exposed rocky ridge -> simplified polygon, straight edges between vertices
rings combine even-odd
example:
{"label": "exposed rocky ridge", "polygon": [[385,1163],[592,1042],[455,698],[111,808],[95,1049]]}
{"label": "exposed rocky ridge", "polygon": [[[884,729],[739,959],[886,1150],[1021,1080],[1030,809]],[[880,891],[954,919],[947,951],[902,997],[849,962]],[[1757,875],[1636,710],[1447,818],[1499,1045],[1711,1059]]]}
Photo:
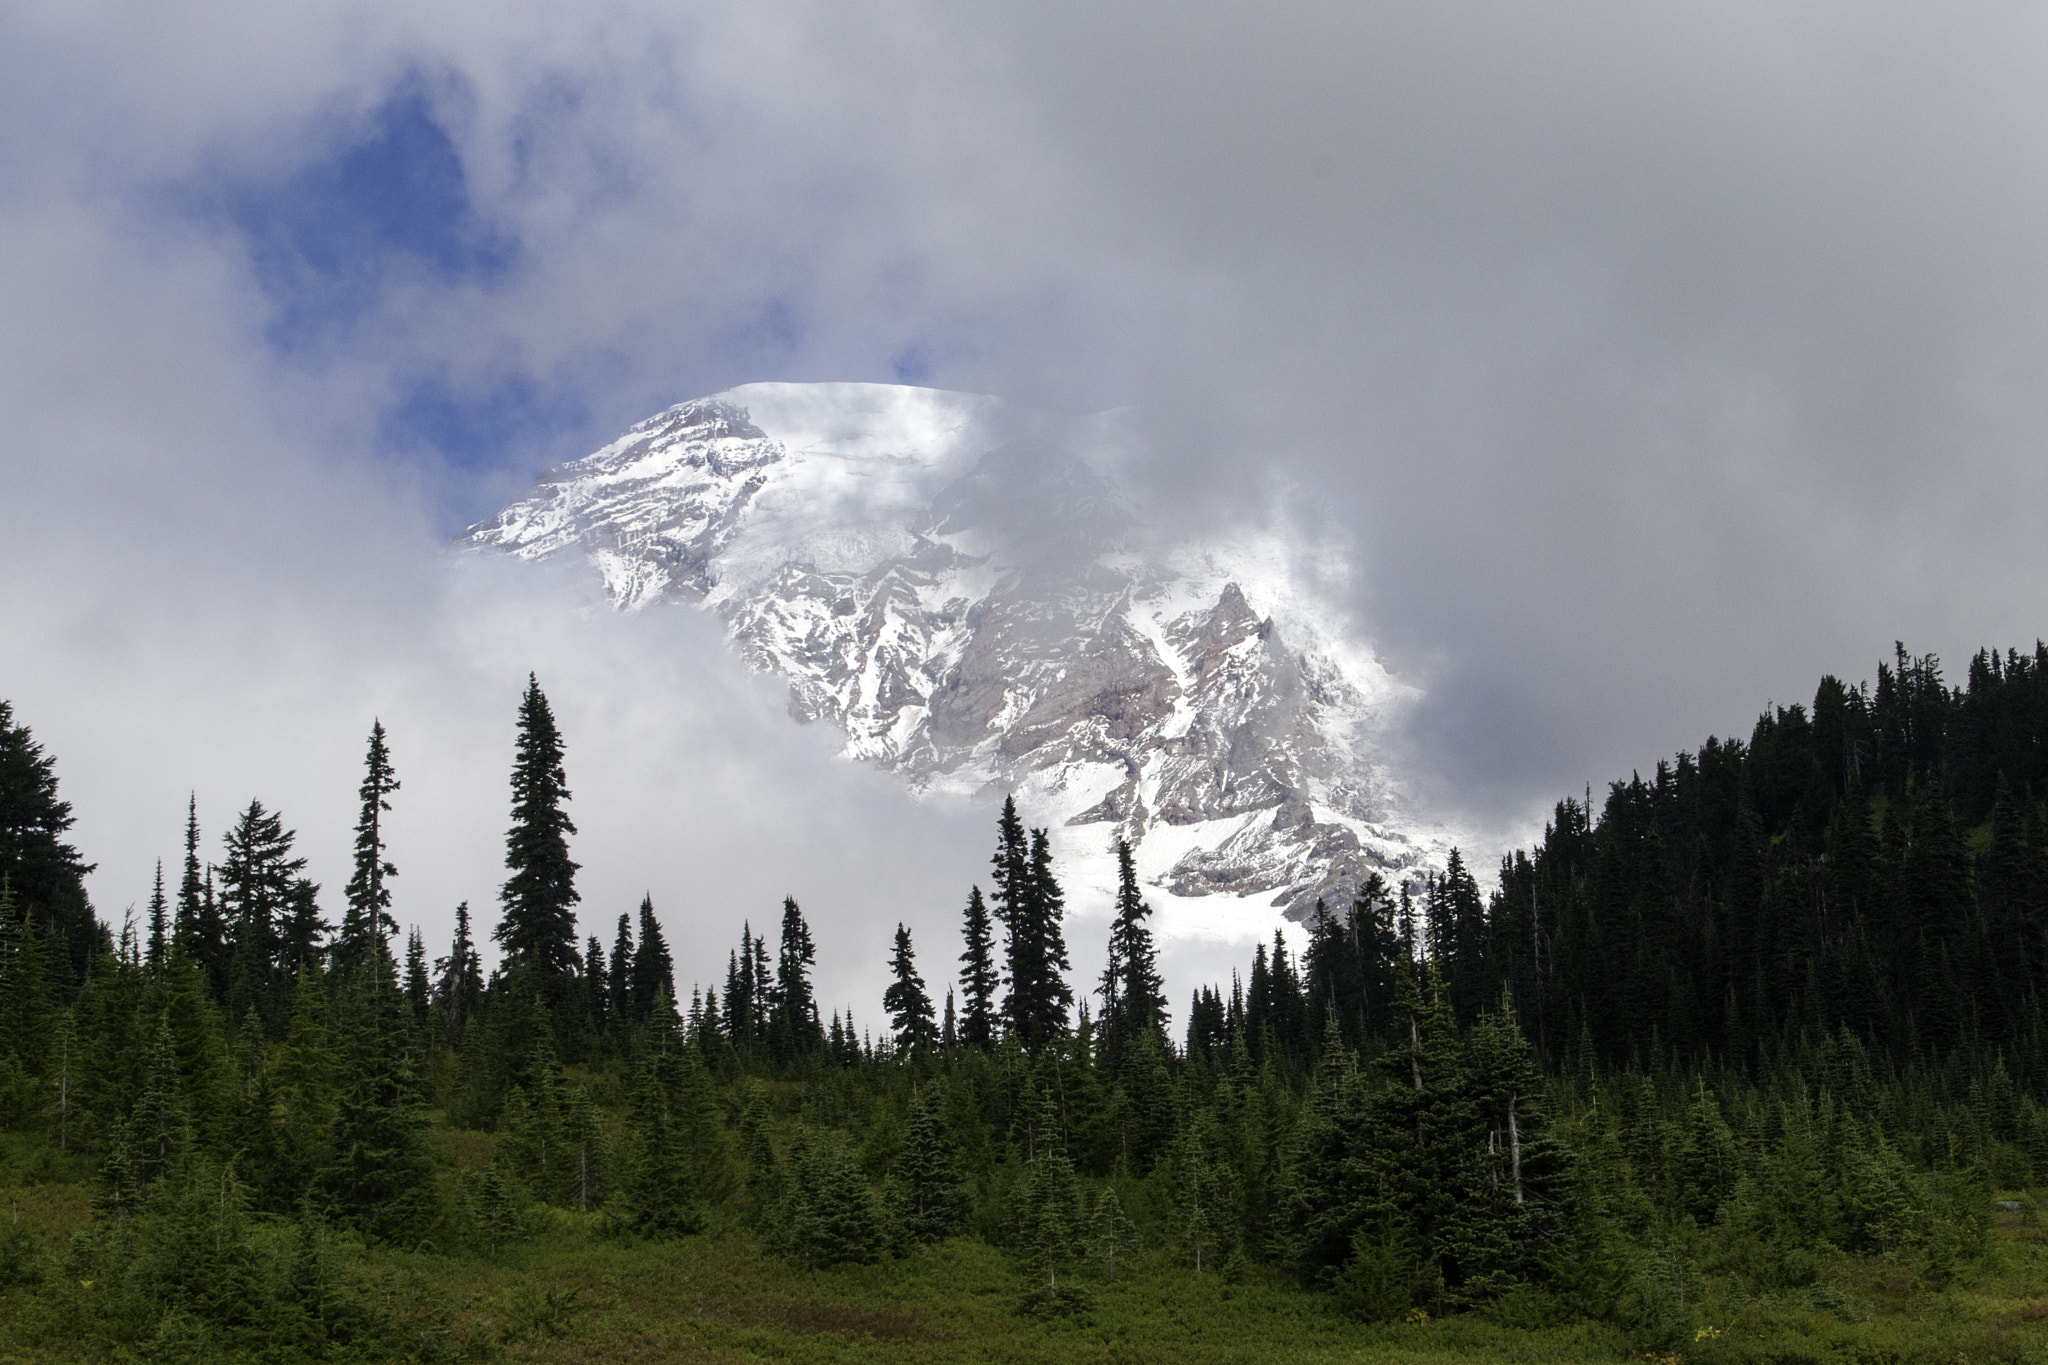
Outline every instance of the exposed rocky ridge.
{"label": "exposed rocky ridge", "polygon": [[1403,821],[1371,749],[1375,730],[1402,692],[1373,659],[1330,637],[1267,545],[1148,548],[1140,518],[1088,456],[1115,443],[1113,422],[1055,423],[976,396],[872,385],[754,385],[680,405],[636,426],[597,453],[548,472],[531,495],[465,533],[463,543],[532,558],[582,554],[599,570],[613,603],[628,611],[667,601],[710,607],[750,666],[789,678],[791,714],[842,728],[848,756],[884,765],[925,791],[982,796],[1015,789],[1030,818],[1064,824],[1067,856],[1101,859],[1114,832],[1132,841],[1147,879],[1181,896],[1255,896],[1302,918],[1320,896],[1338,900],[1374,869],[1398,875],[1432,861],[1438,840]]}

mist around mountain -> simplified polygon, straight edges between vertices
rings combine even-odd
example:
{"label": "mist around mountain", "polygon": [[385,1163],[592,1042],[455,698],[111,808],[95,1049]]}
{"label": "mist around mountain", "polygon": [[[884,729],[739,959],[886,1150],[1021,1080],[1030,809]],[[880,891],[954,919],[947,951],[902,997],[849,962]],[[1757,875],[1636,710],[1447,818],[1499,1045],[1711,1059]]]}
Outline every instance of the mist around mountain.
{"label": "mist around mountain", "polygon": [[1131,438],[1116,413],[1074,421],[1021,410],[992,398],[897,386],[754,384],[676,406],[634,427],[596,453],[547,472],[533,493],[463,534],[461,545],[536,560],[587,561],[621,611],[708,608],[751,668],[788,678],[790,715],[841,729],[846,757],[887,768],[933,799],[994,802],[1009,794],[1050,818],[1079,882],[1107,893],[1116,839],[1131,844],[1144,882],[1169,894],[1170,924],[1255,923],[1263,906],[1305,922],[1318,902],[1346,903],[1371,875],[1406,882],[1441,864],[1446,838],[1405,809],[1381,743],[1412,691],[1333,624],[1339,619],[1292,569],[1303,549],[1251,523],[1236,540],[1172,543],[1122,494],[1109,475]]}

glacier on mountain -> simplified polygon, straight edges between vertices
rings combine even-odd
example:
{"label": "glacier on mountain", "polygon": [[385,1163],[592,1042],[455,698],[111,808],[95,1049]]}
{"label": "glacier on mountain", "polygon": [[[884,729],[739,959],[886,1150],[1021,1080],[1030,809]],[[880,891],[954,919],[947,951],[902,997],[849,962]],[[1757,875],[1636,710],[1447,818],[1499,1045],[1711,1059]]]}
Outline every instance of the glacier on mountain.
{"label": "glacier on mountain", "polygon": [[1254,905],[1305,919],[1319,898],[1341,906],[1370,873],[1397,882],[1438,861],[1442,838],[1404,815],[1376,743],[1408,692],[1372,656],[1326,626],[1332,615],[1299,583],[1277,538],[1163,545],[1106,475],[1127,440],[1114,414],[1072,421],[1028,412],[988,397],[892,385],[753,384],[676,406],[635,426],[599,451],[544,473],[533,492],[462,535],[459,544],[534,559],[584,556],[621,610],[682,603],[716,612],[748,665],[787,678],[792,716],[840,728],[846,756],[889,768],[926,794],[987,799],[1012,791],[1030,822],[1052,824],[1072,883],[1107,883],[1114,837],[1130,841],[1145,880],[1187,901],[1161,907],[1181,933],[1207,919],[1242,929]]}

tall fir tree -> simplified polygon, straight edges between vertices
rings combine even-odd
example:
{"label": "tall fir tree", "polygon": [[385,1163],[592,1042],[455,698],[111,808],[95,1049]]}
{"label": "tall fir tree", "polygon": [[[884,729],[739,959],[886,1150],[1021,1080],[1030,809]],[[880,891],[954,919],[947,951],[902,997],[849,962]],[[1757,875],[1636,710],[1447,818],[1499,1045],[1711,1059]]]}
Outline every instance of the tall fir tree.
{"label": "tall fir tree", "polygon": [[899,1055],[906,1058],[927,1056],[938,1044],[932,1001],[922,978],[917,971],[910,932],[900,921],[896,930],[890,965],[892,980],[883,997],[884,1008],[891,1016],[895,1045]]}
{"label": "tall fir tree", "polygon": [[184,835],[184,856],[175,909],[174,932],[197,962],[202,960],[202,949],[195,936],[199,933],[203,870],[199,852],[201,833],[196,814],[196,792],[188,795],[188,815]]}
{"label": "tall fir tree", "polygon": [[432,989],[429,977],[424,939],[417,925],[409,929],[405,956],[403,986],[406,1003],[416,1029],[425,1027],[432,998]]}
{"label": "tall fir tree", "polygon": [[997,922],[1009,930],[1028,892],[1029,874],[1029,846],[1026,831],[1012,795],[1007,796],[998,820],[998,844],[992,859],[992,912]]}
{"label": "tall fir tree", "polygon": [[1120,837],[1115,843],[1119,882],[1104,971],[1099,991],[1103,1003],[1098,1026],[1105,1058],[1114,1074],[1127,1041],[1139,1031],[1164,1031],[1169,1023],[1162,979],[1158,973],[1156,948],[1147,921],[1152,911],[1140,892],[1131,846]]}
{"label": "tall fir tree", "polygon": [[744,964],[740,953],[736,951],[729,953],[726,996],[726,1021],[731,1038],[736,1048],[742,1048],[753,1041],[751,1009],[751,993],[748,983],[751,967],[751,939],[745,942],[747,950]]}
{"label": "tall fir tree", "polygon": [[622,913],[618,919],[613,946],[610,952],[608,970],[611,1015],[624,1027],[641,1021],[634,994],[634,967],[635,949],[630,916]]}
{"label": "tall fir tree", "polygon": [[638,910],[638,943],[632,955],[632,994],[636,1001],[651,1002],[664,991],[670,1000],[677,999],[672,958],[651,902],[651,894],[645,894]]}
{"label": "tall fir tree", "polygon": [[563,744],[551,707],[532,674],[521,702],[511,781],[512,823],[507,835],[506,865],[511,874],[500,891],[503,914],[493,936],[503,949],[507,969],[526,973],[550,1008],[565,1003],[577,971],[574,905],[581,899],[574,884],[578,865],[569,858],[567,836],[577,831],[562,806],[570,799],[563,763]]}
{"label": "tall fir tree", "polygon": [[584,997],[583,1008],[588,1027],[601,1036],[606,1030],[612,1017],[610,975],[603,946],[594,934],[586,940],[583,975]]}
{"label": "tall fir tree", "polygon": [[368,741],[364,779],[359,789],[360,810],[355,832],[353,873],[344,891],[346,906],[335,950],[338,966],[350,972],[372,960],[371,941],[387,944],[398,927],[391,913],[392,895],[387,882],[398,874],[386,853],[387,842],[382,817],[391,810],[389,796],[400,788],[391,764],[386,733],[379,720],[375,720]]}
{"label": "tall fir tree", "polygon": [[165,891],[161,859],[156,862],[152,891],[148,905],[148,931],[146,962],[152,973],[161,970],[167,960],[171,934],[170,911]]}
{"label": "tall fir tree", "polygon": [[253,1010],[273,1036],[283,1022],[295,962],[288,934],[310,897],[302,874],[306,859],[292,855],[295,834],[284,826],[281,815],[253,799],[225,835],[218,905],[229,934],[225,1006],[231,1019],[241,1019]]}
{"label": "tall fir tree", "polygon": [[777,1058],[788,1061],[813,1055],[824,1045],[824,1035],[809,976],[816,959],[815,943],[796,900],[785,898],[772,1006],[773,1027],[769,1042]]}
{"label": "tall fir tree", "polygon": [[[1031,830],[1025,868],[1019,881],[1005,892],[1011,903],[1007,919],[1009,983],[1004,1012],[1008,1027],[1026,1047],[1033,1047],[1067,1034],[1074,995],[1063,973],[1071,969],[1063,934],[1064,897],[1052,869],[1047,831]],[[1014,805],[1006,805],[1006,817],[1014,817]],[[1008,857],[1005,850],[999,850],[999,860]]]}
{"label": "tall fir tree", "polygon": [[998,1023],[998,992],[1001,986],[1001,976],[996,966],[993,927],[990,914],[979,887],[971,888],[964,915],[963,933],[966,948],[960,959],[962,968],[960,986],[964,1001],[959,1038],[963,1046],[985,1051],[994,1045]]}

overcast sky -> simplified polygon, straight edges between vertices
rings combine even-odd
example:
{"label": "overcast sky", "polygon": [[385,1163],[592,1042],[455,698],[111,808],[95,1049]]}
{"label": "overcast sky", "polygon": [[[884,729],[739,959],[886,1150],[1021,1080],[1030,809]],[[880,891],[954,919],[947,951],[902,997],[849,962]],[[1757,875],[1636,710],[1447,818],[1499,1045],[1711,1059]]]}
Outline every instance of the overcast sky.
{"label": "overcast sky", "polygon": [[2048,600],[2048,11],[2033,5],[1511,3],[1167,4],[85,4],[0,5],[0,690],[57,755],[103,914],[141,900],[196,788],[210,840],[251,795],[285,809],[330,888],[340,887],[364,733],[382,715],[405,783],[396,820],[401,916],[442,938],[456,898],[487,907],[498,881],[512,709],[530,667],[564,713],[591,925],[653,891],[693,972],[792,890],[820,920],[828,986],[871,1014],[887,932],[901,915],[950,960],[956,902],[985,859],[986,815],[913,803],[781,719],[772,684],[746,678],[689,614],[627,630],[565,584],[450,568],[439,547],[560,462],[668,403],[758,378],[904,381],[987,392],[1062,411],[1130,405],[1151,441],[1137,496],[1192,528],[1257,507],[1286,520],[1309,562],[1348,565],[1353,628],[1425,694],[1400,761],[1427,806],[1491,838],[1529,829],[1553,801],[1809,695],[1822,672],[1865,679],[1896,638],[1960,666],[1978,645],[2032,645]]}

